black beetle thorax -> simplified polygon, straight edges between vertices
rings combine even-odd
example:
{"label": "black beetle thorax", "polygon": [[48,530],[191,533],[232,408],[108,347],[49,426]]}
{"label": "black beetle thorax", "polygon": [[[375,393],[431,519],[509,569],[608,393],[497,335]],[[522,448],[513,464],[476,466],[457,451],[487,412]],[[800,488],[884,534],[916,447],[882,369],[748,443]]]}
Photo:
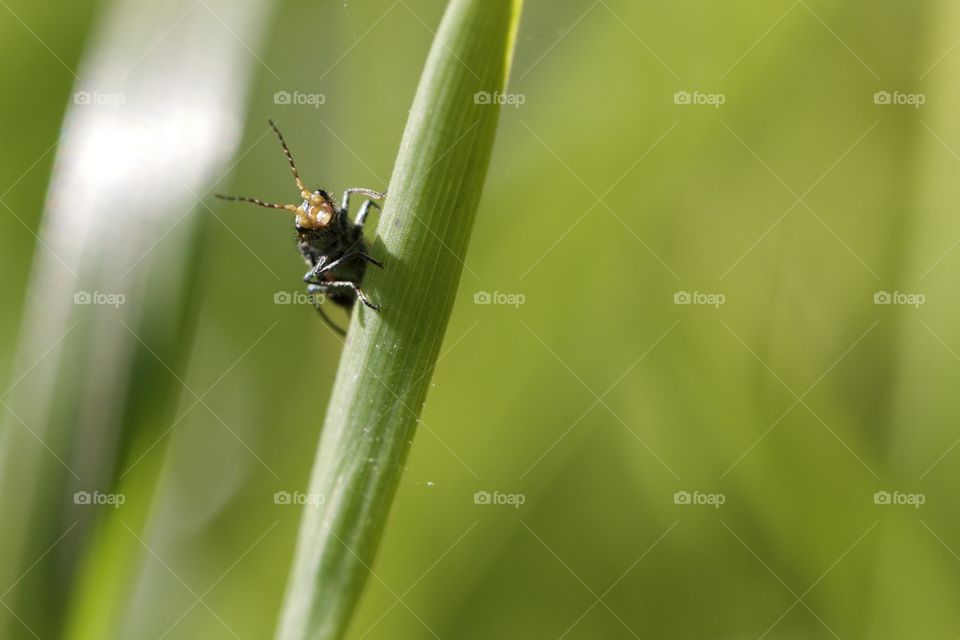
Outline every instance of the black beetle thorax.
{"label": "black beetle thorax", "polygon": [[[329,226],[320,229],[298,228],[298,247],[306,262],[314,267],[322,259],[327,264],[331,263],[349,253],[359,253],[365,251],[365,244],[361,233],[343,223],[346,216],[338,215]],[[364,265],[362,261],[351,260],[351,267],[359,267],[361,272]]]}

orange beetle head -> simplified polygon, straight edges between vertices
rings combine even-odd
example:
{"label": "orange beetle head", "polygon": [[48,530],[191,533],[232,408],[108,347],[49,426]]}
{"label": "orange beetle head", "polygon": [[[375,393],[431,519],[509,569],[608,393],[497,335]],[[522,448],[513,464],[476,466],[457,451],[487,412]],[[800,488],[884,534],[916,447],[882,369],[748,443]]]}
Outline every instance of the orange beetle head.
{"label": "orange beetle head", "polygon": [[296,223],[299,228],[318,230],[328,226],[333,220],[336,214],[336,208],[326,192],[319,189],[313,192],[306,190],[301,191],[302,203],[296,211]]}

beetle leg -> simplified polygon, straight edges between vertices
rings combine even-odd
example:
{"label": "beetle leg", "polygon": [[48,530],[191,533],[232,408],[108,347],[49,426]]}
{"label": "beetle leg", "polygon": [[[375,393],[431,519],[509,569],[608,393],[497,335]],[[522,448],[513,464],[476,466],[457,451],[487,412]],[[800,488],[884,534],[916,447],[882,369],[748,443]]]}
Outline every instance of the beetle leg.
{"label": "beetle leg", "polygon": [[380,261],[365,253],[358,253],[357,256],[366,261],[376,266],[381,269],[383,269],[383,262]]}
{"label": "beetle leg", "polygon": [[315,279],[317,276],[325,270],[325,265],[327,261],[325,256],[319,259],[316,265],[313,266],[304,276],[303,280],[308,283]]}
{"label": "beetle leg", "polygon": [[[331,318],[324,311],[321,304],[314,299],[314,307],[326,325],[341,336],[346,336],[346,331],[333,322]],[[322,285],[312,284],[307,287],[307,295],[315,295],[319,293],[324,293],[325,291]]]}
{"label": "beetle leg", "polygon": [[328,263],[324,261],[318,262],[318,264],[309,271],[307,273],[304,278],[304,281],[308,283],[314,282],[320,275],[335,268],[347,260],[359,254],[354,253],[347,253],[339,258]]}
{"label": "beetle leg", "polygon": [[375,207],[378,211],[382,211],[382,208],[372,200],[366,200],[361,207],[355,221],[355,226],[361,228],[362,228],[369,212],[370,207]]}
{"label": "beetle leg", "polygon": [[349,188],[344,191],[342,199],[341,209],[343,212],[347,212],[349,208],[349,198],[352,193],[361,193],[369,197],[377,200],[381,200],[385,198],[387,194],[386,192],[378,192],[365,188]]}
{"label": "beetle leg", "polygon": [[327,263],[319,263],[305,274],[304,281],[308,283],[315,282],[320,275],[335,268],[347,260],[354,258],[360,258],[382,269],[383,263],[367,254],[358,252],[350,252],[331,262]]}
{"label": "beetle leg", "polygon": [[320,305],[315,305],[315,308],[327,326],[337,333],[338,335],[342,337],[346,336],[346,330],[337,325],[327,316],[325,312]]}
{"label": "beetle leg", "polygon": [[352,288],[362,303],[369,308],[375,311],[379,311],[380,306],[371,302],[357,284],[351,281],[328,281],[323,284],[324,287],[347,287]]}

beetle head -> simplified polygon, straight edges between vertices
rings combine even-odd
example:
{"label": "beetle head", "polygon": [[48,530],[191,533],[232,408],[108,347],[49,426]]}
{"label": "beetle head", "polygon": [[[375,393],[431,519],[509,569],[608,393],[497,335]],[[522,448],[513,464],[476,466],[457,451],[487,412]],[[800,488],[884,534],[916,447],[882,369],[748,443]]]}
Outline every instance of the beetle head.
{"label": "beetle head", "polygon": [[311,229],[315,230],[324,228],[332,222],[336,213],[336,208],[326,191],[319,189],[312,192],[305,190],[301,191],[302,203],[296,212],[296,223],[298,228]]}

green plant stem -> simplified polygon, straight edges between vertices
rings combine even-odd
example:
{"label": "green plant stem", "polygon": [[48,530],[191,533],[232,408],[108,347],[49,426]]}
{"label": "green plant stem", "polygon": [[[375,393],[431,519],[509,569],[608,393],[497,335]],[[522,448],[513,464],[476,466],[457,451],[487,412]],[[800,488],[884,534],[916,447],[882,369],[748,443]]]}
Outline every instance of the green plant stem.
{"label": "green plant stem", "polygon": [[477,92],[503,92],[506,83],[522,0],[451,0],[433,43],[405,130],[373,252],[386,263],[385,271],[371,269],[363,286],[383,307],[378,314],[357,305],[343,353],[317,452],[309,491],[324,498],[321,507],[305,509],[278,633],[280,640],[333,639],[342,637],[368,577],[424,401],[453,304],[494,141],[500,106],[475,99]]}

